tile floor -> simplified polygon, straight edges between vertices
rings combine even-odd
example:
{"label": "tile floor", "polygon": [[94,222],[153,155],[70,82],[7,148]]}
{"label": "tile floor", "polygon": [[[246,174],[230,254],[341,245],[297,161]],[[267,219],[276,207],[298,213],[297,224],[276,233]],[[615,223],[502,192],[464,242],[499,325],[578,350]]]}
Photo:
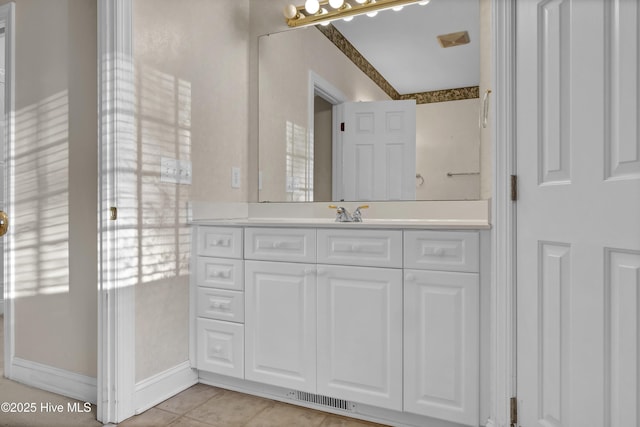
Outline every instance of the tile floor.
{"label": "tile floor", "polygon": [[[204,385],[197,384],[141,414],[119,423],[118,427],[277,427],[373,427],[382,425],[352,419],[262,398]],[[96,420],[96,408],[92,405],[92,411],[87,413],[44,413],[39,411],[34,414],[0,413],[0,427],[98,427],[103,425]],[[42,403],[62,404],[65,408],[67,403],[75,400],[20,384],[4,378],[4,360],[3,345],[4,341],[3,316],[0,316],[0,402],[35,402],[38,407]]]}

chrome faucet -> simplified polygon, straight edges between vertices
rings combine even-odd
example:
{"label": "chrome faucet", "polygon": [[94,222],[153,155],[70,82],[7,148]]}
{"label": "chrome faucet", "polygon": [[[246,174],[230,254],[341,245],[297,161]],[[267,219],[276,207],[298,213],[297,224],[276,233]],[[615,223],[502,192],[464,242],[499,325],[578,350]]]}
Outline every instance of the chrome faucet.
{"label": "chrome faucet", "polygon": [[364,205],[360,206],[354,211],[353,215],[349,213],[347,209],[343,207],[339,207],[335,205],[330,205],[329,208],[336,209],[336,217],[335,222],[363,222],[362,217],[361,210],[369,207],[368,205]]}

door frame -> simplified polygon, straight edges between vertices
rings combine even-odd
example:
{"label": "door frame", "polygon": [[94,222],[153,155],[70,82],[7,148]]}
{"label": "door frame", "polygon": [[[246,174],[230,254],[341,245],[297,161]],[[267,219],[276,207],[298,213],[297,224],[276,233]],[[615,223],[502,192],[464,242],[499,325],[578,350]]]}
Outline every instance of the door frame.
{"label": "door frame", "polygon": [[332,105],[332,169],[333,173],[332,184],[332,198],[337,201],[339,188],[337,183],[342,182],[341,177],[342,153],[339,147],[341,147],[341,135],[338,129],[338,118],[341,113],[341,104],[347,101],[346,95],[340,90],[332,84],[312,70],[309,71],[308,95],[307,141],[310,141],[314,134],[315,116],[314,98],[316,95],[321,97]]}
{"label": "door frame", "polygon": [[[0,6],[0,27],[4,27],[5,31],[5,95],[3,100],[5,107],[5,145],[2,159],[5,163],[4,186],[1,190],[4,195],[4,201],[10,222],[14,215],[12,200],[12,173],[10,169],[12,165],[9,161],[11,150],[15,142],[15,2]],[[12,266],[13,253],[11,249],[13,245],[11,231],[9,231],[2,240],[3,250],[3,289],[4,333],[4,375],[8,378],[12,377],[12,368],[15,351],[14,306],[14,284]]]}
{"label": "door frame", "polygon": [[98,250],[98,320],[97,419],[105,424],[119,422],[135,414],[134,400],[135,386],[135,290],[133,286],[123,286],[119,276],[118,229],[117,221],[111,219],[111,207],[118,207],[118,150],[134,143],[130,125],[135,104],[132,53],[132,0],[98,0],[98,112]]}
{"label": "door frame", "polygon": [[492,18],[492,84],[495,97],[492,112],[494,134],[493,139],[493,179],[491,209],[492,239],[491,322],[491,417],[487,422],[488,427],[510,425],[510,398],[515,397],[516,389],[516,240],[516,205],[511,199],[511,176],[516,174],[516,81],[516,44],[515,12],[517,2],[509,0],[491,0]]}

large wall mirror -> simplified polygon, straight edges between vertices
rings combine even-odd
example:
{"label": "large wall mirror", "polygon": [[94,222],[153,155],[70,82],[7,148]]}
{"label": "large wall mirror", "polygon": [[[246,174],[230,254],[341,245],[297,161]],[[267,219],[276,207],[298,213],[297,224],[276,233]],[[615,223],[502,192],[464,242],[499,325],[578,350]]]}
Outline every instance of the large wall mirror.
{"label": "large wall mirror", "polygon": [[[380,11],[376,17],[358,16],[349,22],[337,21],[326,27],[307,27],[259,37],[259,202],[274,202],[352,200],[473,200],[480,198],[480,100],[478,87],[480,82],[480,0],[432,0],[426,5],[411,4],[398,11]],[[365,133],[371,131],[371,138],[359,136],[366,141],[381,141],[381,147],[350,145],[352,129]],[[380,127],[391,130],[391,134],[372,135]],[[389,106],[391,113],[373,114],[382,106]],[[410,136],[395,138],[400,128]],[[408,105],[408,112],[401,116],[395,113]],[[361,190],[353,190],[355,181]]]}

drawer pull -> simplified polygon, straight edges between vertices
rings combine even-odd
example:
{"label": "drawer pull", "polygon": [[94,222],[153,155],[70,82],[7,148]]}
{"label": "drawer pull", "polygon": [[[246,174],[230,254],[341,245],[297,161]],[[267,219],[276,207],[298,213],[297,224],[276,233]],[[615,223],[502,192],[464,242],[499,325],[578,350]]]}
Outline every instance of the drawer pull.
{"label": "drawer pull", "polygon": [[354,252],[359,252],[363,249],[362,248],[361,246],[357,244],[353,244],[351,247],[351,251]]}
{"label": "drawer pull", "polygon": [[273,242],[273,248],[276,249],[282,248],[284,245],[284,243],[279,241],[275,241],[277,242]]}
{"label": "drawer pull", "polygon": [[227,239],[216,239],[212,241],[212,246],[229,246],[229,240]]}
{"label": "drawer pull", "polygon": [[214,345],[213,352],[215,354],[220,354],[222,351],[222,346],[220,345],[216,345],[215,347]]}
{"label": "drawer pull", "polygon": [[211,307],[214,309],[224,310],[228,310],[230,306],[229,303],[214,301],[213,303],[212,301]]}
{"label": "drawer pull", "polygon": [[410,273],[408,273],[407,275],[406,273],[405,280],[408,281],[414,281],[415,279],[415,275]]}
{"label": "drawer pull", "polygon": [[443,256],[445,253],[444,249],[439,247],[433,249],[433,254],[436,256]]}
{"label": "drawer pull", "polygon": [[225,271],[221,270],[220,271],[216,271],[212,273],[213,277],[222,278],[229,278],[229,271]]}

